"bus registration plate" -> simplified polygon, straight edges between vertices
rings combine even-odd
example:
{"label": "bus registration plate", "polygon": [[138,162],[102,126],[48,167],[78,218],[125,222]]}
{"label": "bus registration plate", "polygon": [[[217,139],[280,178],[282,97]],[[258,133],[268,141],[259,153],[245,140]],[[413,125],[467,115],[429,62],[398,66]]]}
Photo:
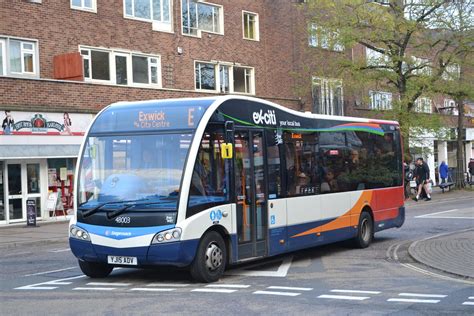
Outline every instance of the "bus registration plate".
{"label": "bus registration plate", "polygon": [[135,257],[116,256],[108,256],[108,263],[111,264],[131,265],[137,265],[137,258]]}

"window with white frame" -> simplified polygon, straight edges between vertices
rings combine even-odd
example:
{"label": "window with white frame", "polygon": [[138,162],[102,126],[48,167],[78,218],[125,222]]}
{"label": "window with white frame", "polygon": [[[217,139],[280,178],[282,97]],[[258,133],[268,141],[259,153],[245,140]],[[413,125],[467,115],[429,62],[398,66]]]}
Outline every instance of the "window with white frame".
{"label": "window with white frame", "polygon": [[96,0],[71,0],[71,8],[76,9],[88,11],[96,12],[97,10]]}
{"label": "window with white frame", "polygon": [[153,29],[163,31],[172,32],[172,0],[124,0],[124,16],[128,18],[136,19],[151,22],[153,22]]}
{"label": "window with white frame", "polygon": [[211,4],[203,1],[193,0],[181,0],[182,24],[182,34],[200,37],[202,32],[207,32],[219,34],[223,34],[223,8],[221,5]]}
{"label": "window with white frame", "polygon": [[254,69],[250,67],[239,66],[229,63],[196,62],[195,63],[195,89],[198,90],[210,91],[224,93],[230,93],[255,94]]}
{"label": "window with white frame", "polygon": [[392,108],[392,93],[379,91],[369,91],[370,103],[370,109],[377,110],[391,110]]}
{"label": "window with white frame", "polygon": [[418,112],[428,113],[432,113],[432,101],[430,98],[426,97],[419,97],[415,102],[415,111]]}
{"label": "window with white frame", "polygon": [[83,58],[84,75],[85,81],[110,83],[112,84],[134,86],[160,86],[160,56],[135,53],[124,51],[111,50],[81,47],[80,52]]}
{"label": "window with white frame", "polygon": [[243,35],[244,39],[246,39],[258,41],[259,39],[259,31],[258,14],[249,12],[243,11]]}
{"label": "window with white frame", "polygon": [[332,32],[324,29],[320,27],[314,23],[310,23],[309,28],[309,32],[308,43],[310,47],[319,47],[325,49],[336,51],[340,52],[344,50],[344,46],[341,42],[339,38],[339,32]]}
{"label": "window with white frame", "polygon": [[312,77],[312,108],[313,112],[318,114],[337,115],[344,115],[343,102],[343,92],[342,81],[338,79],[330,79],[326,78]]}
{"label": "window with white frame", "polygon": [[391,66],[390,65],[390,58],[389,56],[382,53],[373,49],[366,47],[366,60],[367,66],[378,67],[382,68]]}
{"label": "window with white frame", "polygon": [[421,75],[430,76],[431,74],[431,63],[428,59],[416,57],[417,56],[412,56],[412,66],[417,68],[413,70],[413,73],[417,75]]}
{"label": "window with white frame", "polygon": [[14,38],[0,36],[0,75],[5,76],[20,76],[37,77],[39,76],[38,55],[38,46],[37,41]]}
{"label": "window with white frame", "polygon": [[442,78],[445,80],[452,80],[459,79],[460,75],[460,68],[459,64],[455,63],[451,64],[449,64],[445,69],[442,75]]}

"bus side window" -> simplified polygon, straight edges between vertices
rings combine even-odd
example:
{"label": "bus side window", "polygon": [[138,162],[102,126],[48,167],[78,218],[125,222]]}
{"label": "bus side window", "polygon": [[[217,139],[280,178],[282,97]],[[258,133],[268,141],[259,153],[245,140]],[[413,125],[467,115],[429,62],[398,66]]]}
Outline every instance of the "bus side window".
{"label": "bus side window", "polygon": [[223,204],[228,203],[229,199],[229,185],[230,181],[229,177],[230,159],[222,159],[221,150],[221,145],[225,142],[223,129],[221,127],[209,126],[206,130],[201,141],[193,172],[189,194],[187,213],[187,218],[208,208]]}

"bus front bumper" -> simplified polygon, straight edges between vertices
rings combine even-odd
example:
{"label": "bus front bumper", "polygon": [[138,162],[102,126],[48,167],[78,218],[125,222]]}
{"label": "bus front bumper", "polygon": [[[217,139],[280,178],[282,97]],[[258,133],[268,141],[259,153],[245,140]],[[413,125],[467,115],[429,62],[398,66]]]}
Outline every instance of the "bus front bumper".
{"label": "bus front bumper", "polygon": [[156,244],[151,244],[150,246],[142,247],[120,248],[97,245],[89,241],[84,241],[70,237],[69,240],[70,247],[73,253],[77,258],[85,261],[107,263],[108,261],[108,256],[114,256],[137,257],[137,267],[141,266],[160,265],[168,265],[182,267],[189,265],[192,261],[195,255],[198,245],[199,240],[190,240]]}

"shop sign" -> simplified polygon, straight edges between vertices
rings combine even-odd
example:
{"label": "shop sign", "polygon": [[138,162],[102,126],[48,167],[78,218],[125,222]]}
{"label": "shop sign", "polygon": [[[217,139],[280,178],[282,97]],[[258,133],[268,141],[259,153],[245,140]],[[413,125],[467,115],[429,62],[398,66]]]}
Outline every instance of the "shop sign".
{"label": "shop sign", "polygon": [[92,115],[88,114],[69,114],[68,112],[58,113],[42,113],[20,112],[14,112],[6,110],[8,111],[4,111],[4,117],[2,121],[2,130],[0,130],[0,134],[7,135],[35,135],[33,134],[46,135],[83,136],[92,119]]}
{"label": "shop sign", "polygon": [[36,226],[36,201],[31,199],[27,200],[27,226]]}

